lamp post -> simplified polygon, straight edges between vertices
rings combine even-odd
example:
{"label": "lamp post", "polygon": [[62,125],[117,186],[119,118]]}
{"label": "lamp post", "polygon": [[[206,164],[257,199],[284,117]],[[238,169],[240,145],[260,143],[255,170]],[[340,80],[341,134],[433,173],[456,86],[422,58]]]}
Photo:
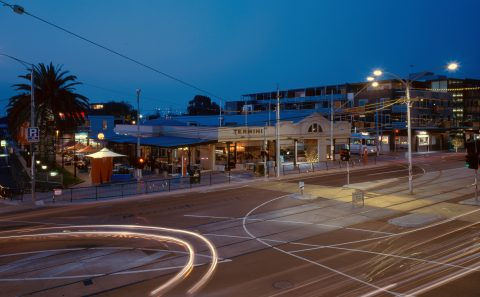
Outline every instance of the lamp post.
{"label": "lamp post", "polygon": [[[141,157],[140,138],[140,103],[139,105],[141,89],[137,89],[136,91],[137,95],[137,141],[137,148],[136,150],[137,160]],[[137,181],[140,181],[142,177],[142,169],[137,168]]]}
{"label": "lamp post", "polygon": [[[30,98],[31,102],[30,113],[30,127],[35,127],[35,109],[34,86],[34,65],[9,55],[3,54],[0,53],[0,55],[11,59],[21,64],[27,68],[30,67],[30,82],[31,94]],[[36,179],[35,162],[34,143],[30,142],[31,166],[31,193],[32,203],[36,203],[35,187]],[[11,8],[17,13],[21,14],[23,10],[18,8],[15,4],[15,6]]]}
{"label": "lamp post", "polygon": [[[403,84],[405,88],[405,92],[407,109],[407,128],[408,160],[408,169],[409,175],[408,180],[409,194],[413,195],[413,175],[412,152],[412,142],[411,135],[412,137],[411,120],[411,98],[410,94],[412,82],[426,76],[426,74],[422,74],[418,76],[411,79],[403,79],[398,75],[394,73],[390,72],[385,72],[378,69],[373,71],[373,75],[376,77],[380,77],[384,74],[390,75]],[[459,68],[459,64],[455,62],[451,62],[446,66],[446,70],[451,71],[455,71]]]}
{"label": "lamp post", "polygon": [[277,85],[277,94],[276,115],[276,166],[277,164],[276,171],[276,177],[279,178],[280,176],[280,168],[281,164],[280,151],[280,98],[279,89]]}

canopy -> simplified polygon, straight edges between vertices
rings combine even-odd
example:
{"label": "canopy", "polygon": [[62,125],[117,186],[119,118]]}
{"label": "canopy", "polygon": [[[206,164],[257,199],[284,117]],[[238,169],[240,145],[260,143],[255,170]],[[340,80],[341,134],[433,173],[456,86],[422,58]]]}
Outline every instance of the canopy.
{"label": "canopy", "polygon": [[96,159],[100,158],[117,157],[124,157],[125,155],[120,154],[113,152],[106,148],[104,148],[99,151],[95,153],[88,155],[86,155],[86,157],[90,157]]}
{"label": "canopy", "polygon": [[85,147],[85,145],[81,143],[77,143],[74,145],[70,146],[65,149],[67,150],[79,150]]}
{"label": "canopy", "polygon": [[96,152],[97,150],[97,149],[92,147],[92,146],[89,145],[83,148],[78,150],[77,153],[91,153],[89,154]]}

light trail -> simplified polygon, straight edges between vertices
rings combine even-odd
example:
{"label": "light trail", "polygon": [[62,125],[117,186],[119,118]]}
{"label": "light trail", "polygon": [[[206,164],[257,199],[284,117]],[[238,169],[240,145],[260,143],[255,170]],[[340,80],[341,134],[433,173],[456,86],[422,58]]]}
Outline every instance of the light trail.
{"label": "light trail", "polygon": [[[66,238],[72,238],[85,239],[103,237],[109,237],[132,238],[148,240],[152,240],[158,242],[172,242],[185,248],[189,257],[187,262],[180,271],[167,281],[150,292],[150,296],[159,296],[175,286],[192,272],[194,265],[195,254],[193,246],[183,239],[171,236],[157,235],[158,234],[138,232],[142,230],[146,231],[165,232],[179,234],[196,238],[204,243],[209,249],[211,256],[210,267],[204,275],[186,292],[190,295],[195,293],[205,285],[213,275],[218,263],[218,254],[213,244],[205,237],[197,233],[185,230],[160,227],[129,225],[78,225],[80,226],[56,227],[44,227],[36,229],[35,231],[42,230],[62,230],[62,232],[52,232],[36,234],[28,234],[5,236],[0,237],[0,241],[31,240],[39,239],[44,240]],[[64,230],[67,229],[97,229],[94,231],[86,231],[82,230],[76,231]],[[121,231],[99,231],[98,229],[120,229]],[[133,231],[124,231],[125,229]]]}
{"label": "light trail", "polygon": [[343,276],[350,279],[365,285],[373,288],[382,292],[388,293],[395,296],[403,296],[402,294],[380,287],[372,283],[365,281],[361,279],[325,265],[309,259],[287,251],[277,247],[256,236],[252,234],[246,226],[247,219],[253,212],[267,204],[273,201],[287,197],[289,195],[284,195],[270,200],[258,205],[252,209],[245,215],[243,219],[242,224],[244,230],[251,238],[256,240],[266,246],[285,254],[323,268],[327,270]]}

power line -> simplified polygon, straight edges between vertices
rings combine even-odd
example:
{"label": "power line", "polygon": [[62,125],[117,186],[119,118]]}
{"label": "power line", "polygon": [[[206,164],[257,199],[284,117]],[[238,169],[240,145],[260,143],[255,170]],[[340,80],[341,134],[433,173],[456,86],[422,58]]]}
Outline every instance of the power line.
{"label": "power line", "polygon": [[[206,90],[186,81],[160,70],[146,64],[128,56],[110,48],[80,35],[60,26],[53,23],[26,11],[22,7],[21,13],[25,14],[31,17],[40,21],[56,28],[62,31],[78,38],[86,42],[103,49],[109,52],[127,60],[145,68],[155,72],[166,77],[191,88],[218,99],[221,101],[225,101],[223,98],[211,92]],[[0,2],[14,10],[15,6],[0,0]]]}

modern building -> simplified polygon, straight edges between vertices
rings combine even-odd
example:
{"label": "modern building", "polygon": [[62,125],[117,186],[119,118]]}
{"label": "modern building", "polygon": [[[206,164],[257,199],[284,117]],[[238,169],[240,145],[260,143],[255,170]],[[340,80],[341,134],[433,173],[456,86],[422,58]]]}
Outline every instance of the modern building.
{"label": "modern building", "polygon": [[[367,132],[378,134],[378,138],[384,145],[392,150],[407,149],[407,121],[404,85],[395,80],[382,80],[376,88],[369,83],[351,83],[284,90],[278,92],[280,99],[280,110],[291,110],[317,112],[329,118],[333,115],[334,120],[351,121],[353,132]],[[448,149],[449,133],[453,126],[453,94],[440,90],[432,89],[432,81],[413,81],[411,95],[412,101],[412,128],[414,132],[413,146],[416,151]],[[274,110],[276,105],[277,91],[243,94],[242,100],[227,102],[225,106],[226,113],[233,114],[244,114]],[[443,78],[432,74],[427,77],[433,79]]]}

